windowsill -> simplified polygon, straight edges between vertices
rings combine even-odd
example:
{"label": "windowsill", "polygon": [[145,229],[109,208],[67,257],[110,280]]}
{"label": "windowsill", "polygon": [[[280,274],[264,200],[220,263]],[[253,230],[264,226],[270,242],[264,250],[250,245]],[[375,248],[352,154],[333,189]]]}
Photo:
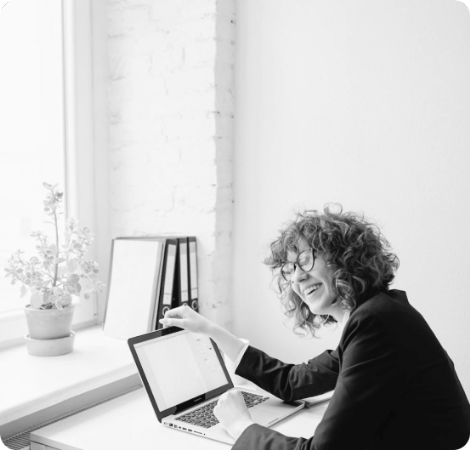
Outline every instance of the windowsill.
{"label": "windowsill", "polygon": [[29,355],[24,345],[2,350],[0,354],[1,361],[0,382],[1,397],[0,408],[0,427],[13,422],[18,421],[25,417],[87,393],[105,387],[129,377],[137,377],[137,371],[126,341],[110,338],[104,335],[100,325],[94,327],[76,331],[74,351],[69,354],[56,357],[37,357]]}

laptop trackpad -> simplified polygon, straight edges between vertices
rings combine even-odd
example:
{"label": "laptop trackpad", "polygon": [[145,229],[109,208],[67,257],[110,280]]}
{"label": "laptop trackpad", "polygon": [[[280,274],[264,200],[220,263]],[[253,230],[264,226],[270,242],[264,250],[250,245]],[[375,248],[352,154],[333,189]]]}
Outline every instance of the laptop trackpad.
{"label": "laptop trackpad", "polygon": [[271,398],[264,403],[256,407],[249,410],[253,421],[258,424],[269,427],[274,424],[293,413],[302,408],[303,404],[299,401],[297,405],[288,404],[275,398]]}

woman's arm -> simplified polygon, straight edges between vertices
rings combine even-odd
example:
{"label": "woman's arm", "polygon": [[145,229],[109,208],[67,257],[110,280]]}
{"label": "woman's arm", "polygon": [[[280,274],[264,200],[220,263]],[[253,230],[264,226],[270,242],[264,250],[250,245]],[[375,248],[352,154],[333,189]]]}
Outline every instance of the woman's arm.
{"label": "woman's arm", "polygon": [[235,361],[243,348],[246,344],[238,338],[219,325],[213,323],[212,322],[208,332],[208,336],[216,342],[218,346],[221,350],[231,361]]}
{"label": "woman's arm", "polygon": [[[337,380],[339,367],[337,352],[327,351],[305,363],[297,365],[284,363],[250,346],[245,353],[236,370],[236,374],[248,379],[263,389],[284,400],[289,401],[321,394],[334,389]],[[222,327],[210,321],[186,306],[182,306],[171,310],[166,313],[165,318],[160,321],[164,326],[176,326],[197,333],[203,334],[213,339],[221,350],[230,360],[235,361],[246,344]]]}
{"label": "woman's arm", "polygon": [[328,350],[305,363],[295,365],[284,363],[251,346],[246,351],[235,372],[238,375],[253,382],[261,388],[286,401],[291,401],[322,394],[335,388],[338,377],[339,365],[337,351]]}
{"label": "woman's arm", "polygon": [[230,360],[235,361],[245,345],[245,343],[222,327],[209,320],[185,305],[180,307],[172,309],[165,314],[165,318],[160,320],[161,324],[167,327],[174,326],[207,336],[214,340],[220,349]]}

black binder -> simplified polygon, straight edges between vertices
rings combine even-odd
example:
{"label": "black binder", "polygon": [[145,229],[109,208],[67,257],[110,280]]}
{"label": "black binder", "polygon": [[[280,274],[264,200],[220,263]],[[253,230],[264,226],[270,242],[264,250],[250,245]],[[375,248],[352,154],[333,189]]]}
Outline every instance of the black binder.
{"label": "black binder", "polygon": [[179,236],[171,235],[160,235],[157,236],[120,237],[116,239],[137,240],[141,241],[150,240],[157,240],[161,242],[164,247],[163,256],[156,274],[157,280],[157,288],[154,309],[150,322],[151,326],[151,331],[159,329],[163,327],[159,322],[168,310],[186,303],[196,311],[198,310],[196,237]]}
{"label": "black binder", "polygon": [[166,312],[175,306],[175,294],[176,296],[175,286],[177,283],[175,275],[176,273],[176,268],[178,244],[177,238],[167,237],[166,242],[162,274],[162,279],[160,285],[160,292],[158,298],[158,305],[156,321],[154,329],[162,328],[162,325],[158,321],[163,318]]}
{"label": "black binder", "polygon": [[188,237],[188,243],[189,259],[188,257],[189,269],[188,271],[189,275],[189,304],[192,309],[196,311],[200,310],[199,309],[198,300],[198,289],[197,266],[197,246],[196,237]]}
{"label": "black binder", "polygon": [[178,273],[176,278],[177,280],[177,306],[184,305],[184,304],[189,305],[189,254],[188,237],[178,238],[178,256],[177,261]]}

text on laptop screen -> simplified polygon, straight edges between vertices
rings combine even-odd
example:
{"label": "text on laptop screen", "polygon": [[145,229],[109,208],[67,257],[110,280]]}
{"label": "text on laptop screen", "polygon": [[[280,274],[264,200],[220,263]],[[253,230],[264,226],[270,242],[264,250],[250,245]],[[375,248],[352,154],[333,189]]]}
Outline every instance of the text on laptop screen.
{"label": "text on laptop screen", "polygon": [[179,332],[137,344],[135,348],[156,402],[160,410],[165,410],[188,400],[225,385],[229,382],[226,377],[209,337],[185,331]]}

